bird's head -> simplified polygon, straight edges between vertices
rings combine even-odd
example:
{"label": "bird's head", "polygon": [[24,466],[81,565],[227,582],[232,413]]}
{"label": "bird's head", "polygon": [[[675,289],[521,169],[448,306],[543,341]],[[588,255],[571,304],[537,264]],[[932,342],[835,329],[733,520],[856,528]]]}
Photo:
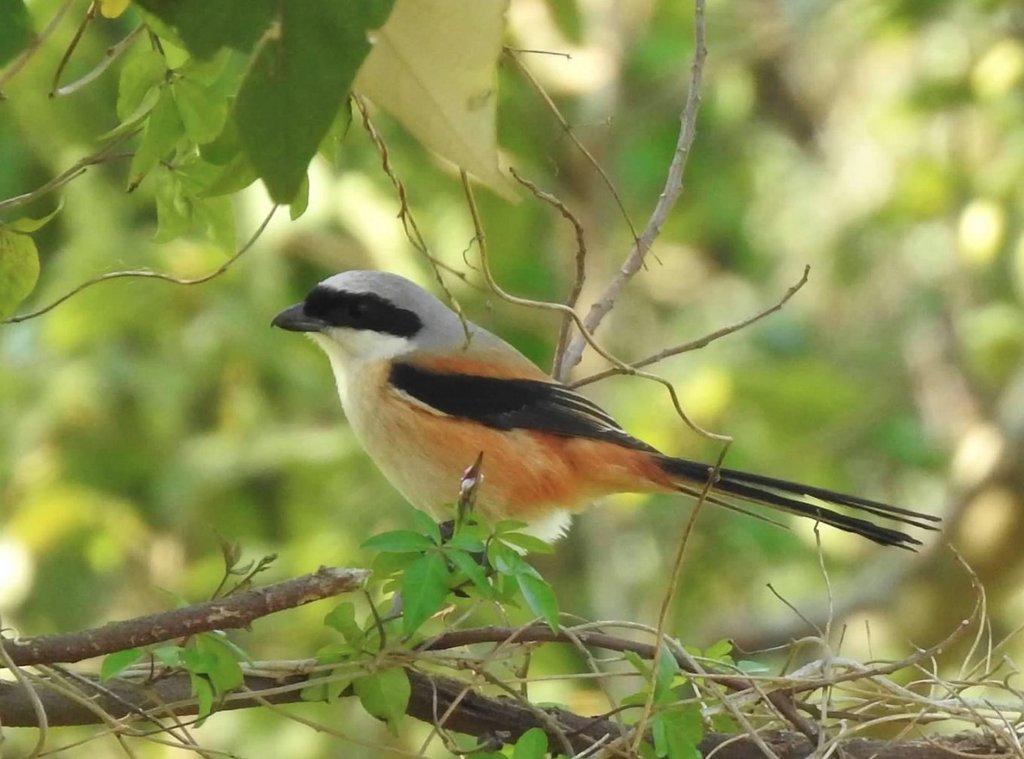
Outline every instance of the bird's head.
{"label": "bird's head", "polygon": [[443,350],[455,348],[466,339],[458,316],[438,299],[411,281],[392,273],[354,270],[337,274],[317,284],[302,302],[285,309],[273,319],[272,325],[290,331],[306,333],[328,354],[332,361],[344,365],[370,360],[390,359],[420,350]]}

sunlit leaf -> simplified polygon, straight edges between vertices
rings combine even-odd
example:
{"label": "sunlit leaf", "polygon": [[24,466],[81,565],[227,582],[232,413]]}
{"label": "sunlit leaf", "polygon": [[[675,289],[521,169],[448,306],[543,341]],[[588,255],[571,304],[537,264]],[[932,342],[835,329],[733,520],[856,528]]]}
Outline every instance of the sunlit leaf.
{"label": "sunlit leaf", "polygon": [[362,629],[356,621],[354,604],[346,601],[341,603],[329,612],[324,619],[324,623],[342,634],[348,644],[354,648],[360,646],[364,637]]}
{"label": "sunlit leaf", "polygon": [[460,0],[398,0],[389,21],[374,36],[374,48],[356,78],[355,88],[393,115],[424,145],[503,194],[515,194],[499,169],[496,134],[497,64],[501,50],[508,0],[475,0],[469,4]]}
{"label": "sunlit leaf", "polygon": [[149,94],[163,82],[167,73],[167,66],[164,58],[157,50],[147,49],[128,58],[122,68],[119,81],[116,111],[119,119],[124,123],[133,117]]}
{"label": "sunlit leaf", "polygon": [[34,290],[39,274],[39,262],[37,248],[31,237],[0,226],[0,319],[10,315],[17,307]]}
{"label": "sunlit leaf", "polygon": [[103,17],[110,19],[117,18],[124,13],[126,9],[130,6],[130,0],[98,0],[100,12]]}
{"label": "sunlit leaf", "polygon": [[181,184],[175,172],[162,168],[155,175],[155,195],[158,225],[154,240],[158,242],[165,242],[175,239],[188,231],[192,222],[192,207],[183,192]]}
{"label": "sunlit leaf", "polygon": [[167,156],[184,134],[184,128],[177,110],[170,88],[165,86],[161,91],[158,100],[149,115],[143,135],[130,166],[130,184],[135,185],[158,164],[160,160]]}
{"label": "sunlit leaf", "polygon": [[175,82],[171,88],[184,129],[189,138],[197,144],[201,144],[212,141],[220,134],[228,116],[228,101],[214,92],[208,87],[195,81],[185,78]]}
{"label": "sunlit leaf", "polygon": [[3,225],[8,230],[25,234],[34,233],[46,225],[59,214],[62,209],[64,204],[62,200],[54,210],[40,218],[31,218],[25,217]]}

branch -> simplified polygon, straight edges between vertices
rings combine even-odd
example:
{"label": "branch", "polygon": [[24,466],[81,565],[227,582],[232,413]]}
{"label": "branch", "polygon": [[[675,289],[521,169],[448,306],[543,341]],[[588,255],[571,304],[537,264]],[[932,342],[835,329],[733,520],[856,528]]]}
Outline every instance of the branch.
{"label": "branch", "polygon": [[[577,752],[601,743],[607,746],[619,738],[619,726],[604,717],[586,717],[561,708],[545,708],[543,724],[535,712],[512,699],[482,695],[461,680],[407,669],[412,691],[406,714],[429,725],[454,704],[443,728],[476,737],[488,742],[513,742],[527,730],[536,727],[549,731],[556,725]],[[101,686],[90,697],[91,708],[63,694],[44,681],[34,686],[53,727],[102,723],[98,711],[119,719],[147,709],[160,714],[191,715],[197,712],[188,675],[179,673],[145,685],[117,679]],[[984,755],[993,753],[995,746],[982,737],[959,737],[943,745],[925,741],[842,740],[837,745],[844,755],[856,759],[940,759],[967,754]],[[301,703],[305,677],[274,678],[249,676],[245,680],[245,690],[228,695],[218,710],[253,708],[267,704]],[[6,727],[31,727],[36,724],[27,691],[20,685],[0,681],[0,715]],[[710,733],[705,735],[699,748],[705,757],[713,751],[719,759],[760,759],[763,755],[750,736]],[[804,736],[791,732],[771,731],[759,735],[781,759],[805,759],[817,750]],[[132,734],[126,726],[123,734]]]}
{"label": "branch", "polygon": [[[663,190],[643,231],[635,241],[617,276],[610,282],[600,297],[591,307],[584,321],[588,330],[593,333],[613,307],[620,293],[644,263],[645,258],[682,191],[685,167],[696,135],[696,120],[700,104],[704,62],[707,54],[705,39],[705,0],[694,0],[694,52],[688,94],[680,117],[681,127]],[[567,372],[581,360],[586,341],[577,335],[568,346],[562,365],[563,372]]]}
{"label": "branch", "polygon": [[370,575],[367,570],[322,567],[316,573],[220,599],[179,609],[112,623],[99,628],[69,633],[44,635],[23,639],[0,639],[3,647],[13,663],[20,666],[75,662],[126,649],[153,644],[217,629],[235,629],[247,627],[255,619],[280,611],[359,589]]}
{"label": "branch", "polygon": [[[714,341],[738,331],[780,310],[808,281],[810,266],[805,266],[801,279],[789,288],[779,301],[752,316],[733,324],[714,331],[700,338],[673,346],[628,365],[633,369],[642,368],[679,354],[702,348]],[[613,376],[624,373],[616,366],[567,384],[573,389]]]}
{"label": "branch", "polygon": [[169,282],[173,284],[188,286],[202,284],[222,275],[242,256],[254,245],[268,225],[279,206],[274,205],[246,243],[214,270],[201,276],[190,278],[181,278],[170,274],[144,269],[115,271],[96,276],[85,281],[48,304],[34,311],[0,320],[0,325],[20,323],[44,315],[77,294],[90,287],[110,280],[126,278],[135,278],[152,279]]}

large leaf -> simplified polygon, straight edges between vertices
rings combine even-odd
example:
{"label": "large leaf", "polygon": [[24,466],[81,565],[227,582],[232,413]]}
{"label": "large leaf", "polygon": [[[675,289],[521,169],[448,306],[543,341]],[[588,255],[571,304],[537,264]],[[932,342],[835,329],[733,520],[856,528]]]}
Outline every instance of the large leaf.
{"label": "large leaf", "polygon": [[504,16],[509,0],[397,0],[394,11],[386,24],[374,36],[374,48],[356,78],[355,88],[394,116],[427,147],[496,189],[507,195],[513,191],[499,169],[496,134],[496,72],[504,28]]}
{"label": "large leaf", "polygon": [[139,5],[176,29],[190,51],[198,57],[205,58],[211,57],[222,47],[229,47],[243,51],[249,50],[270,27],[280,0],[166,0],[135,0]]}
{"label": "large leaf", "polygon": [[262,40],[235,103],[234,118],[241,146],[276,202],[290,203],[299,191],[307,168],[349,91],[358,68],[370,51],[368,32],[380,26],[387,18],[393,0],[304,0],[282,4],[279,26]]}
{"label": "large leaf", "polygon": [[0,227],[0,319],[9,315],[33,290],[37,281],[39,272],[39,263],[37,250],[32,237]]}
{"label": "large leaf", "polygon": [[0,67],[13,58],[26,46],[32,35],[32,26],[31,19],[23,0],[0,0]]}

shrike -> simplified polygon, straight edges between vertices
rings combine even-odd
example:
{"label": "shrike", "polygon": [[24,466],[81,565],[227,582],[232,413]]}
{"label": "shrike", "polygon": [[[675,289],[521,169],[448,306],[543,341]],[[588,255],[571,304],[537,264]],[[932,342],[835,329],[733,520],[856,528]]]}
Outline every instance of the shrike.
{"label": "shrike", "polygon": [[[444,511],[458,500],[462,474],[482,454],[482,477],[475,508],[491,521],[510,518],[529,523],[529,531],[545,540],[556,540],[566,529],[572,515],[600,496],[623,492],[700,494],[714,469],[699,462],[667,456],[629,434],[596,404],[551,378],[511,345],[479,326],[467,322],[469,341],[460,318],[432,294],[396,274],[348,270],[316,284],[303,302],[281,311],[272,321],[275,327],[308,334],[326,353],[334,373],[341,402],[354,433],[384,475],[412,505],[445,520],[451,516]],[[735,501],[756,503],[809,518],[867,538],[879,544],[910,548],[921,541],[901,531],[825,507],[840,506],[917,528],[932,529],[938,518],[875,501],[760,475],[721,468],[706,501],[735,509]]]}

